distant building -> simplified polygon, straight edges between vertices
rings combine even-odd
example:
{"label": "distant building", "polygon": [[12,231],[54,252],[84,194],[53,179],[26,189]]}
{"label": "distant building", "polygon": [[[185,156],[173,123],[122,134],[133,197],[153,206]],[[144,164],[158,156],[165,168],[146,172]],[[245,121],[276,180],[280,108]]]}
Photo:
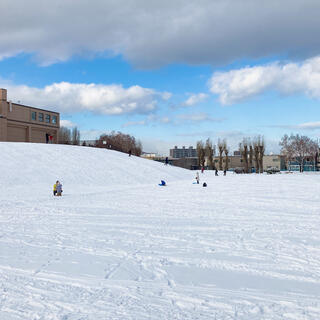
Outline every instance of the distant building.
{"label": "distant building", "polygon": [[[244,166],[241,156],[235,155],[237,156],[228,156],[228,168],[229,170],[233,170],[235,168],[243,168]],[[215,168],[220,169],[219,166],[219,158],[218,156],[214,156],[213,159],[214,167],[217,167]],[[224,158],[223,156],[222,163],[223,168],[225,168],[225,156]],[[206,166],[208,166],[208,159],[206,159]]]}
{"label": "distant building", "polygon": [[178,159],[179,158],[190,158],[197,157],[197,153],[196,149],[195,149],[191,146],[188,148],[187,149],[184,145],[182,148],[177,148],[179,147],[175,146],[174,149],[170,149],[170,157]]}
{"label": "distant building", "polygon": [[[183,158],[178,158],[180,159],[175,158],[171,159],[171,163],[174,167],[175,166],[191,170],[199,170],[200,168],[198,164],[198,158],[196,157],[187,157]],[[169,158],[169,162],[170,164],[170,160]]]}
{"label": "distant building", "polygon": [[154,159],[157,157],[158,157],[156,153],[151,153],[143,152],[141,155],[142,158],[151,159],[153,160]]}
{"label": "distant building", "polygon": [[[269,169],[285,170],[285,157],[281,155],[264,155],[263,158],[263,171],[267,171]],[[236,168],[245,168],[245,165],[243,160],[241,156],[239,154],[238,156],[238,151],[235,151],[233,156],[228,156],[228,170],[232,170]],[[213,160],[215,167],[219,169],[219,156],[214,156]],[[251,171],[254,172],[255,170],[255,161],[253,158],[253,161]],[[223,169],[225,166],[225,157],[223,157],[223,162],[222,160]],[[208,159],[206,159],[206,166],[208,166]]]}
{"label": "distant building", "polygon": [[285,164],[285,157],[281,155],[264,155],[263,158],[263,171],[267,171],[269,169],[285,170],[286,165]]}
{"label": "distant building", "polygon": [[[310,157],[306,157],[306,158],[303,165],[303,171],[318,171],[320,166],[319,167],[319,162],[317,162],[314,158]],[[296,160],[292,160],[288,162],[288,170],[293,171],[300,171],[300,164],[298,160],[298,159]]]}
{"label": "distant building", "polygon": [[51,136],[53,138],[49,140],[53,143],[57,143],[58,139],[58,132],[60,125],[59,113],[42,109],[36,108],[15,103],[7,100],[7,89],[0,89],[0,141],[17,142],[27,142],[46,143]]}

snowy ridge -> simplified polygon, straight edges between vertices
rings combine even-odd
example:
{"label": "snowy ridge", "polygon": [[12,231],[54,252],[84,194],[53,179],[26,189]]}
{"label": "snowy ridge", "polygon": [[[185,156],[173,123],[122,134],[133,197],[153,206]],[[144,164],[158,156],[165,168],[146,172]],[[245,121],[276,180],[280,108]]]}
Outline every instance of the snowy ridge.
{"label": "snowy ridge", "polygon": [[144,159],[115,151],[95,148],[63,145],[18,143],[8,143],[0,142],[0,149],[2,168],[2,179],[6,184],[23,185],[27,183],[34,185],[53,184],[58,178],[67,184],[74,185],[109,186],[110,185],[131,185],[152,184],[159,183],[160,179],[173,180],[181,179],[184,173],[188,175],[188,171],[180,168],[165,166],[161,163]]}
{"label": "snowy ridge", "polygon": [[[208,188],[193,184],[196,173],[111,151],[80,147],[0,143],[2,174],[0,181],[0,320],[80,320],[133,319],[146,320],[171,319],[190,320],[199,319],[246,320],[319,319],[320,309],[320,174],[240,175],[215,176],[211,171],[200,175],[200,182],[207,182]],[[64,181],[64,195],[60,198],[52,196],[52,184],[57,177]],[[156,184],[163,178],[168,180],[168,187],[160,187]],[[56,159],[62,163],[56,168]]]}

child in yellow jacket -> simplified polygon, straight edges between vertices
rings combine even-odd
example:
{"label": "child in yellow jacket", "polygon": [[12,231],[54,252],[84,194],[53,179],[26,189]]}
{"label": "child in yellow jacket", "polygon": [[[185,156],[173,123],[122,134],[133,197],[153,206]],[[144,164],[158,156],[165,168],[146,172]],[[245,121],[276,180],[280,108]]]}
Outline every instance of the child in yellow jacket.
{"label": "child in yellow jacket", "polygon": [[57,192],[57,186],[58,180],[53,186],[53,195],[56,196]]}

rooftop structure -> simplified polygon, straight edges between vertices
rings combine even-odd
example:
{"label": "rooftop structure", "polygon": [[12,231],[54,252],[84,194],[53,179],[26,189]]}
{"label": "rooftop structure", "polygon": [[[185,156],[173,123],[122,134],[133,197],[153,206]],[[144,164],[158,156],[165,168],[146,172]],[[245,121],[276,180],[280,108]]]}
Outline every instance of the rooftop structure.
{"label": "rooftop structure", "polygon": [[182,148],[177,148],[179,147],[175,146],[174,149],[170,149],[170,157],[175,158],[188,158],[197,157],[197,153],[196,149],[195,149],[191,146],[188,148],[187,149],[184,145]]}
{"label": "rooftop structure", "polygon": [[11,102],[7,100],[7,89],[0,89],[0,141],[17,142],[31,142],[44,143],[48,142],[57,143],[58,139],[58,132],[60,125],[60,118],[59,113]]}

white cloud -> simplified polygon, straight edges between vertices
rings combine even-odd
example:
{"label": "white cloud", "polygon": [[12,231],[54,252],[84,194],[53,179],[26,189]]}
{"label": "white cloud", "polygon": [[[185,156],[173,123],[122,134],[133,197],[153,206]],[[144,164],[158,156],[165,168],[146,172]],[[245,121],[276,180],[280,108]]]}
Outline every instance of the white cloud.
{"label": "white cloud", "polygon": [[148,116],[147,119],[148,122],[153,123],[151,122],[156,123],[167,124],[171,122],[171,119],[167,116],[161,116],[152,114]]}
{"label": "white cloud", "polygon": [[169,154],[169,150],[175,146],[176,141],[167,141],[158,139],[142,138],[141,140],[143,147],[143,151],[146,152],[153,152],[159,154],[157,155],[168,156]]}
{"label": "white cloud", "polygon": [[137,126],[143,126],[152,124],[156,124],[160,123],[163,124],[167,124],[171,122],[170,118],[168,117],[163,116],[159,116],[151,114],[152,115],[148,115],[144,120],[134,121],[129,121],[123,124],[122,127]]}
{"label": "white cloud", "polygon": [[194,122],[202,122],[207,121],[216,122],[220,122],[224,120],[222,119],[214,118],[209,115],[209,114],[202,112],[198,112],[200,113],[186,114],[181,114],[177,116],[177,119],[181,121]]}
{"label": "white cloud", "polygon": [[183,105],[181,106],[193,106],[197,104],[202,102],[208,98],[208,95],[204,93],[200,93],[196,94],[191,94],[189,98],[181,104]]}
{"label": "white cloud", "polygon": [[169,117],[162,117],[160,120],[161,123],[165,124],[166,123],[170,123],[171,121]]}
{"label": "white cloud", "polygon": [[105,134],[110,133],[105,130],[95,130],[91,129],[93,130],[81,130],[81,140],[95,140],[99,138],[102,134]]}
{"label": "white cloud", "polygon": [[308,122],[297,125],[297,128],[300,129],[309,130],[313,130],[320,129],[320,121],[316,122]]}
{"label": "white cloud", "polygon": [[146,121],[144,120],[140,120],[142,121],[129,121],[123,124],[122,127],[125,128],[131,126],[141,126],[146,125]]}
{"label": "white cloud", "polygon": [[249,67],[223,72],[215,72],[209,82],[211,92],[218,95],[219,99],[222,104],[231,104],[242,101],[249,98],[262,93],[267,90],[274,90],[286,95],[298,93],[302,93],[313,98],[320,98],[320,56],[305,60],[303,63],[289,63],[282,65],[277,63],[261,66]]}
{"label": "white cloud", "polygon": [[113,1],[91,0],[66,1],[62,0],[49,1],[37,0],[21,1],[1,0],[0,5],[1,18],[0,23],[0,58],[13,56],[19,53],[34,53],[43,64],[69,59],[72,55],[90,56],[103,53],[122,54],[133,63],[141,67],[152,67],[177,62],[193,64],[223,64],[244,58],[258,58],[285,52],[292,56],[311,56],[320,50],[318,31],[320,27],[320,2],[316,0],[273,0],[263,1],[243,0],[239,1],[229,0],[220,1],[204,0],[174,0],[151,1],[147,0],[132,1],[122,0]]}
{"label": "white cloud", "polygon": [[25,86],[7,85],[8,93],[8,97],[14,101],[20,100],[24,104],[29,104],[34,106],[50,108],[66,113],[70,113],[86,111],[102,114],[114,115],[132,113],[148,113],[155,110],[159,101],[168,99],[171,95],[166,92],[158,92],[152,89],[142,87],[137,85],[126,88],[118,84],[105,85],[101,84],[76,84],[65,82],[61,82],[50,85],[43,88],[38,88]]}
{"label": "white cloud", "polygon": [[67,128],[71,128],[76,127],[76,124],[75,124],[69,120],[62,120],[64,119],[60,120],[60,126],[67,127]]}
{"label": "white cloud", "polygon": [[315,130],[320,129],[320,121],[315,121],[317,122],[307,122],[295,125],[273,125],[269,127],[274,127],[286,129],[303,130]]}

